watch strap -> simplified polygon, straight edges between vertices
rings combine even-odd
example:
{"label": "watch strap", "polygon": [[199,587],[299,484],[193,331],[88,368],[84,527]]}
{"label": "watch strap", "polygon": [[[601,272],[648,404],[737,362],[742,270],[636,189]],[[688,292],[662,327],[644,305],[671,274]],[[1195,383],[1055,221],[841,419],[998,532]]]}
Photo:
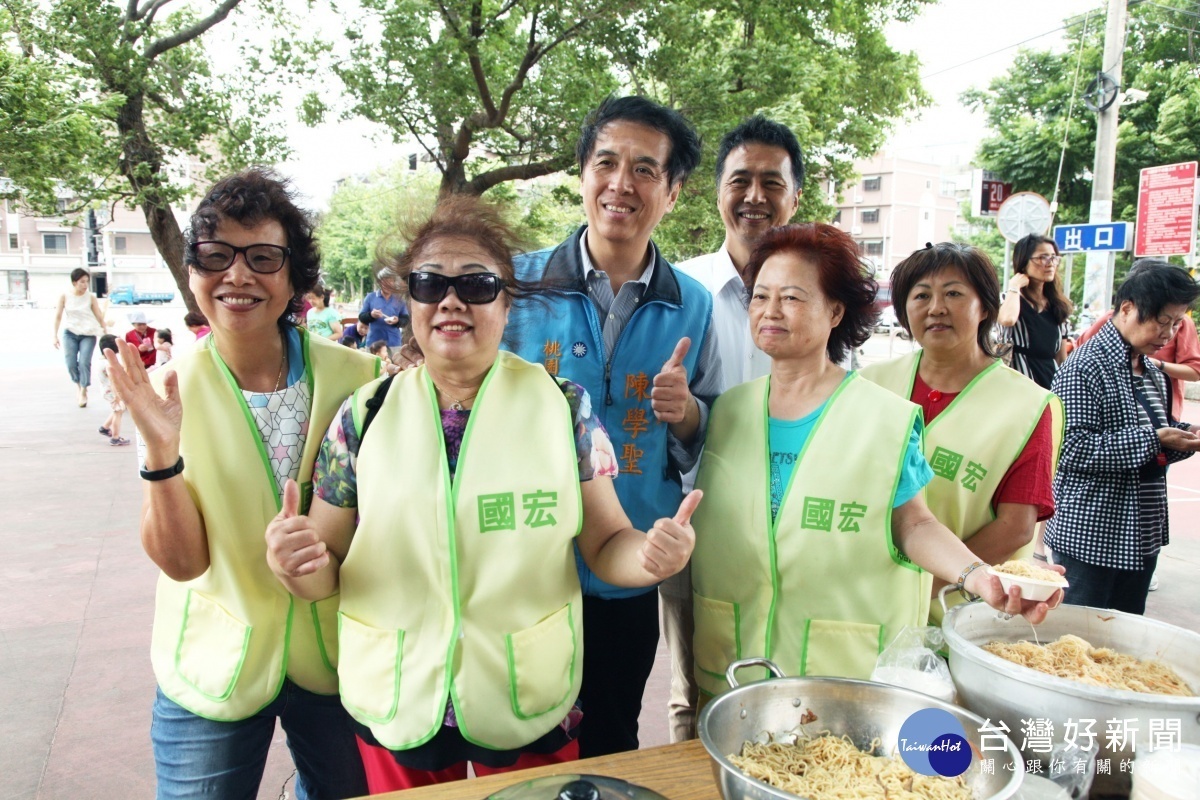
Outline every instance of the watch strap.
{"label": "watch strap", "polygon": [[169,479],[183,472],[184,468],[184,461],[181,455],[173,466],[167,468],[156,470],[147,470],[144,465],[140,471],[140,475],[143,480],[150,481],[160,481]]}

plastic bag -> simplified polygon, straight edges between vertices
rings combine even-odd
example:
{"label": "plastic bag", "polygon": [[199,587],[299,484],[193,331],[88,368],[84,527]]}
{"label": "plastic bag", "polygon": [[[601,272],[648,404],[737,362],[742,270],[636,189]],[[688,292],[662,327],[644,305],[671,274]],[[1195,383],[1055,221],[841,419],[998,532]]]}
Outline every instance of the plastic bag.
{"label": "plastic bag", "polygon": [[879,656],[871,676],[872,681],[890,684],[920,692],[950,703],[954,702],[956,691],[946,661],[938,655],[937,651],[945,647],[945,639],[939,627],[916,627],[908,626],[903,628]]}

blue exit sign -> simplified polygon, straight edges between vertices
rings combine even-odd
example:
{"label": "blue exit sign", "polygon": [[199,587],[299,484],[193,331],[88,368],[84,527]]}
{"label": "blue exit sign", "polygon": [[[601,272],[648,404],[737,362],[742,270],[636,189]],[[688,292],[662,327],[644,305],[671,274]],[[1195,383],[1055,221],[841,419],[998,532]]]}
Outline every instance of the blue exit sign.
{"label": "blue exit sign", "polygon": [[1133,236],[1133,225],[1127,222],[1061,225],[1054,227],[1054,239],[1060,252],[1126,251],[1132,248]]}

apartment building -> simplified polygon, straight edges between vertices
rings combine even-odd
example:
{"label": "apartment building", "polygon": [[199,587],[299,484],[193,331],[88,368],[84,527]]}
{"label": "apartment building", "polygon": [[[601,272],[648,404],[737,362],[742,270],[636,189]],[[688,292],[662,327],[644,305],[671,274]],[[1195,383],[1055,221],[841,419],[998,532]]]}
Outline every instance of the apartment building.
{"label": "apartment building", "polygon": [[884,154],[857,161],[854,167],[861,177],[856,183],[839,186],[827,183],[830,201],[838,207],[832,223],[851,235],[858,243],[863,257],[876,266],[878,276],[884,278],[903,259],[926,243],[949,240],[958,214],[955,180],[943,174],[943,168],[937,165],[907,160]]}
{"label": "apartment building", "polygon": [[0,303],[9,304],[51,306],[68,287],[70,272],[79,266],[88,269],[93,275],[92,289],[103,298],[111,287],[130,284],[145,292],[175,291],[175,282],[154,244],[142,212],[119,204],[81,212],[67,212],[69,199],[61,201],[62,216],[40,217],[24,213],[14,201],[0,201]]}

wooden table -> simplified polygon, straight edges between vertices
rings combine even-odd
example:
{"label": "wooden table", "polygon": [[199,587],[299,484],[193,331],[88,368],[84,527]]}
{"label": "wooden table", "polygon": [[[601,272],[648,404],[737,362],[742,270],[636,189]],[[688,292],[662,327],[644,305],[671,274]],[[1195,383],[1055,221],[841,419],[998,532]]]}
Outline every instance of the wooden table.
{"label": "wooden table", "polygon": [[711,760],[699,740],[688,742],[512,772],[434,786],[395,792],[377,796],[397,800],[480,800],[513,784],[549,775],[568,774],[593,774],[619,778],[656,791],[671,800],[722,800],[712,776]]}

